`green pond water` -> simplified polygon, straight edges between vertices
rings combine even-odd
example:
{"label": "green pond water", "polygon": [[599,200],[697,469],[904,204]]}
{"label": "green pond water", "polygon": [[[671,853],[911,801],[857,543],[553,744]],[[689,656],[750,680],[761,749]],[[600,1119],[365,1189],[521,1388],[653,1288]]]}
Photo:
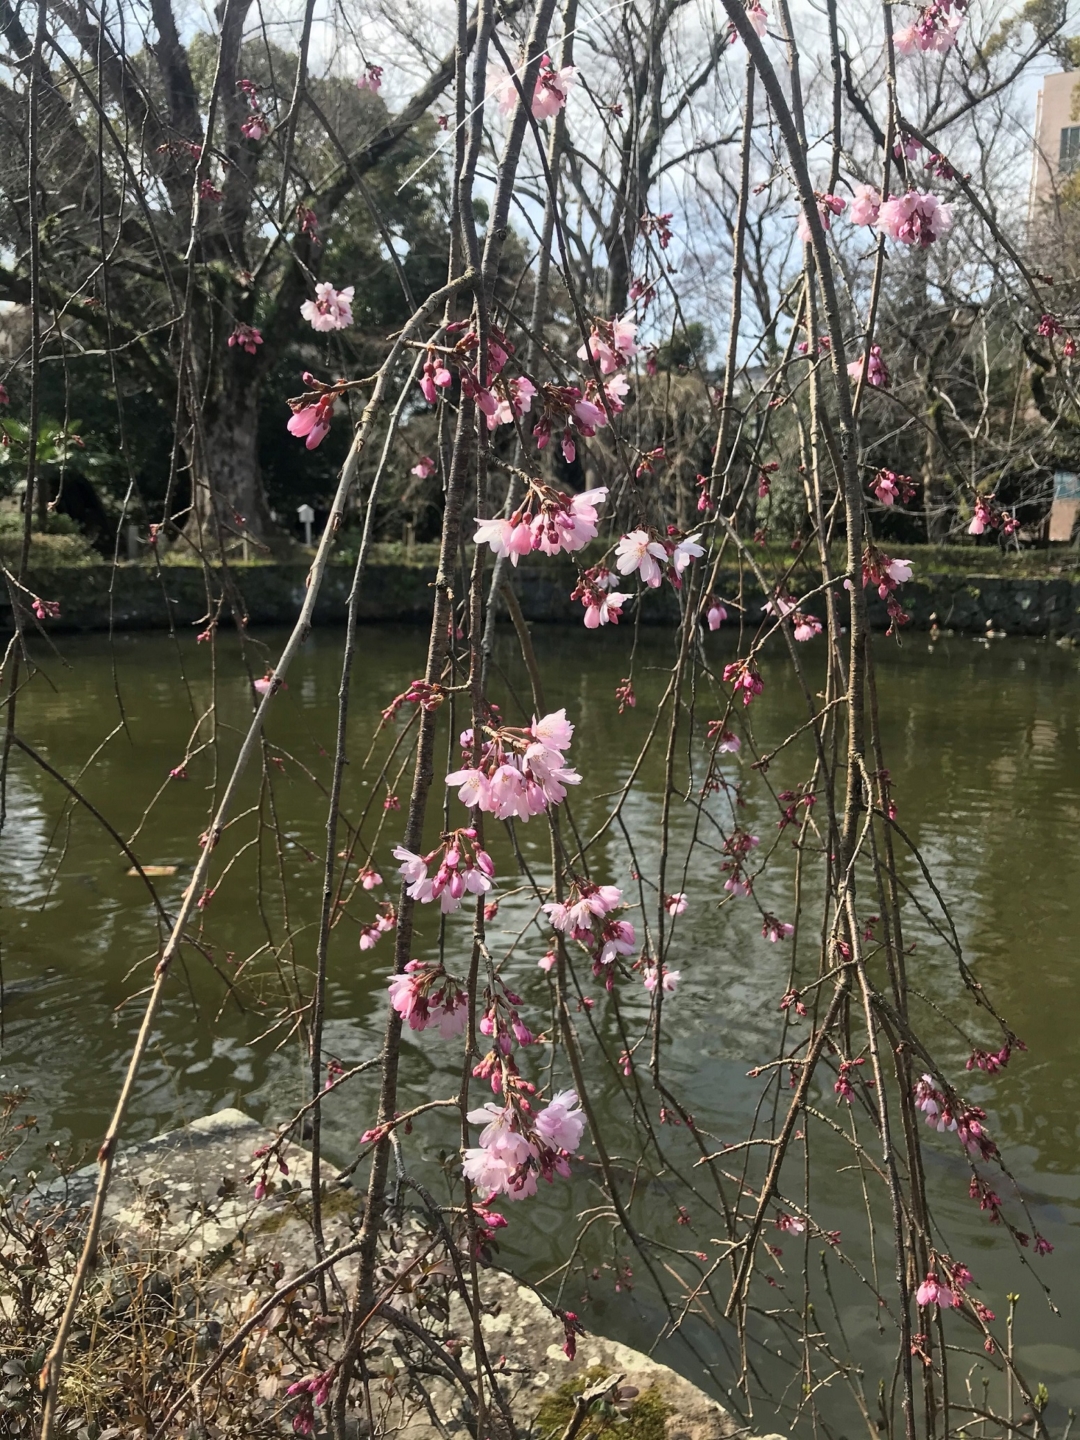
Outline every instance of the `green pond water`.
{"label": "green pond water", "polygon": [[[953,1137],[930,1138],[928,1179],[954,1254],[974,1271],[982,1300],[1003,1317],[1009,1290],[1021,1293],[1016,1349],[1027,1378],[1047,1384],[1053,1415],[1080,1404],[1080,744],[1080,663],[1075,653],[1041,642],[906,635],[902,648],[879,642],[879,696],[900,821],[920,847],[948,904],[972,970],[1029,1048],[996,1076],[963,1073],[969,1046],[950,1023],[958,1019],[980,1043],[995,1038],[963,999],[950,951],[916,914],[908,919],[912,982],[925,998],[914,1014],[968,1099],[982,1105],[1038,1228],[1056,1248],[1028,1269],[967,1195],[968,1168]],[[271,713],[273,795],[293,942],[274,961],[264,944],[283,933],[278,856],[272,830],[243,815],[219,849],[214,874],[236,859],[200,921],[203,950],[188,946],[176,970],[125,1126],[132,1141],[230,1104],[271,1122],[287,1118],[302,1098],[302,1063],[280,1025],[281,983],[312,964],[340,657],[340,633],[325,630],[309,639]],[[21,1158],[43,1163],[48,1142],[70,1157],[92,1154],[113,1103],[135,1031],[157,941],[153,907],[116,846],[40,767],[15,756],[0,851],[0,941],[6,986],[0,1088],[28,1087],[39,1128]],[[236,637],[222,637],[214,663],[205,647],[156,635],[61,638],[20,700],[18,732],[104,812],[145,863],[180,867],[158,883],[165,908],[175,909],[192,867],[196,841],[250,712],[250,690]],[[746,1071],[774,1055],[789,956],[764,941],[749,905],[724,905],[717,853],[699,846],[688,856],[694,811],[675,807],[671,872],[692,903],[677,923],[670,962],[684,979],[665,1009],[668,1077],[703,1127],[728,1141],[741,1137],[759,1091]],[[578,728],[571,754],[586,779],[571,800],[581,835],[600,824],[654,718],[672,655],[669,634],[642,632],[634,665],[638,708],[618,715],[613,688],[627,672],[633,632],[536,629],[549,709],[564,705]],[[333,932],[325,1049],[348,1067],[375,1053],[383,1027],[391,940],[361,953],[355,919]],[[587,1169],[511,1210],[501,1259],[538,1280],[569,1254],[579,1210],[600,1200]],[[382,707],[421,670],[427,637],[412,628],[374,627],[361,631],[350,723],[350,753],[362,760]],[[563,1300],[598,1328],[634,1344],[651,1340],[659,1313],[634,1256],[634,1288],[616,1290],[611,1262],[628,1251],[586,1250],[598,1278],[574,1275]],[[595,877],[634,892],[627,836],[646,875],[655,864],[663,754],[657,746],[623,812],[625,831],[612,826],[590,857]],[[516,947],[509,968],[536,1030],[543,1029],[550,1005],[531,899],[521,892],[505,899],[490,936],[493,949]],[[452,1044],[408,1036],[402,1108],[455,1091],[459,1064]],[[762,666],[767,689],[754,712],[763,749],[802,722],[802,703],[779,653]],[[349,1161],[374,1109],[366,1077],[328,1099],[325,1143],[334,1160]],[[719,1224],[700,1208],[690,1230],[675,1225],[679,1186],[653,1183],[641,1199],[651,1226],[672,1245],[707,1250]],[[887,1364],[867,1293],[837,1279],[846,1333],[875,1393],[874,1363]],[[706,1367],[722,1391],[731,1336],[690,1324],[685,1342],[666,1341],[660,1352],[697,1379]],[[812,1208],[820,1223],[857,1234],[862,1203],[851,1181],[823,1174]],[[509,723],[521,718],[528,686],[510,635],[499,637],[497,680]],[[757,891],[765,909],[787,916],[793,851],[782,842]],[[776,835],[776,807],[763,780],[733,758],[749,777],[743,822],[765,838]],[[215,694],[218,744],[191,760],[187,780],[165,783]],[[596,1067],[597,1103],[617,1153],[626,1137],[616,1078]],[[383,809],[359,763],[347,775],[344,806],[351,819]],[[768,772],[777,790],[809,773],[809,749],[796,743]],[[598,1043],[622,1049],[600,991],[582,969]],[[518,829],[523,854],[542,880],[550,862],[541,822]],[[463,971],[470,921],[460,912],[445,927],[447,964]],[[402,816],[387,812],[374,857],[389,882]],[[436,1114],[412,1143],[454,1151],[454,1123]],[[649,999],[636,981],[622,993],[627,1026],[643,1028]],[[415,953],[435,954],[439,926],[425,907]],[[254,636],[253,673],[278,652],[280,635]],[[502,877],[514,875],[510,845],[497,835],[490,844]],[[827,1173],[851,1159],[823,1141],[815,1154]],[[439,768],[461,723],[440,728]],[[905,871],[921,903],[932,903],[910,861]],[[239,811],[259,803],[259,783],[251,777]],[[723,634],[707,641],[720,662],[733,642]],[[361,894],[354,915],[370,921],[374,898]],[[241,979],[231,997],[218,974]],[[849,1414],[837,1393],[841,1430]]]}

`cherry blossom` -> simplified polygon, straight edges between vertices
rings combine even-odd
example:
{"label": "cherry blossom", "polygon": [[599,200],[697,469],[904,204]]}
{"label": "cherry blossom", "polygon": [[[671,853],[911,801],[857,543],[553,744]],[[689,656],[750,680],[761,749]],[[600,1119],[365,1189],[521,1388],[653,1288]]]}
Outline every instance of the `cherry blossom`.
{"label": "cherry blossom", "polygon": [[715,599],[711,599],[706,614],[707,625],[710,631],[716,631],[728,617],[728,612],[721,602]]}
{"label": "cherry blossom", "polygon": [[[542,58],[531,104],[533,117],[538,120],[553,118],[565,105],[578,73],[576,67],[569,66],[556,70],[546,53]],[[511,115],[516,106],[518,97],[518,89],[512,77],[507,77],[497,90],[503,115]]]}
{"label": "cherry blossom", "polygon": [[384,909],[376,918],[374,922],[361,928],[359,946],[361,950],[372,949],[382,935],[391,931],[395,928],[397,919],[393,906],[387,904]]}
{"label": "cherry blossom", "polygon": [[637,352],[638,348],[635,342],[637,327],[636,323],[617,318],[610,321],[596,320],[588,339],[577,351],[577,358],[584,362],[595,361],[604,375],[612,374],[624,366]]}
{"label": "cherry blossom", "polygon": [[377,887],[383,883],[382,876],[373,868],[369,866],[365,866],[359,872],[357,877],[365,890],[371,890]]}
{"label": "cherry blossom", "polygon": [[[399,873],[407,885],[407,894],[418,903],[430,903],[438,899],[443,914],[452,913],[458,909],[465,894],[483,895],[491,889],[494,866],[490,857],[476,842],[476,832],[470,828],[449,832],[437,848],[425,856],[419,856],[400,845],[393,850],[394,857],[400,861]],[[429,866],[438,860],[434,877],[429,877]]]}
{"label": "cherry blossom", "polygon": [[926,1124],[942,1132],[947,1130],[956,1131],[957,1123],[951,1112],[950,1104],[943,1093],[935,1088],[932,1077],[924,1073],[914,1087],[915,1107],[924,1113]]}
{"label": "cherry blossom", "polygon": [[621,574],[628,576],[637,571],[642,581],[654,589],[662,583],[663,571],[659,561],[667,562],[667,549],[657,541],[650,539],[649,532],[639,529],[630,532],[622,537],[616,547],[616,565]]}
{"label": "cherry blossom", "polygon": [[688,897],[683,891],[664,897],[664,907],[669,915],[676,916],[685,913],[688,907]]}
{"label": "cherry blossom", "polygon": [[227,343],[230,349],[237,345],[251,355],[256,354],[257,347],[263,343],[263,337],[260,330],[256,327],[239,322],[228,338]]}
{"label": "cherry blossom", "polygon": [[798,1234],[804,1233],[806,1229],[806,1222],[802,1219],[783,1212],[779,1212],[775,1222],[777,1229],[787,1233]]}
{"label": "cherry blossom", "polygon": [[410,473],[422,479],[428,478],[436,469],[436,463],[429,455],[423,455],[419,460],[415,466],[411,467]]}
{"label": "cherry blossom", "polygon": [[877,222],[882,201],[881,193],[870,185],[858,184],[854,187],[854,194],[849,213],[850,222],[857,226],[873,225]]}
{"label": "cherry blossom", "polygon": [[339,291],[329,282],[316,283],[316,299],[304,301],[301,307],[301,314],[317,332],[329,332],[346,328],[353,324],[351,305],[355,287],[349,286]]}
{"label": "cherry blossom", "polygon": [[532,481],[525,502],[509,519],[484,520],[478,517],[474,543],[488,543],[496,555],[508,555],[515,567],[521,555],[536,549],[549,556],[563,551],[573,553],[597,537],[598,525],[598,507],[606,500],[607,488],[602,486],[573,496],[538,481]]}
{"label": "cherry blossom", "polygon": [[[563,709],[534,721],[528,729],[500,726],[489,731],[477,763],[466,765],[446,776],[446,785],[459,786],[459,798],[463,804],[491,813],[501,820],[515,817],[525,821],[551,804],[560,804],[566,795],[566,786],[580,784],[581,776],[567,764],[563,751],[569,747],[574,729]],[[473,739],[470,731],[463,737],[463,748],[472,751]]]}
{"label": "cherry blossom", "polygon": [[[829,193],[823,194],[817,193],[817,207],[823,229],[829,232],[832,216],[841,214],[847,206],[846,200],[839,196]],[[805,210],[800,210],[797,228],[799,239],[808,245],[812,240],[812,235]]]}
{"label": "cherry blossom", "polygon": [[587,628],[594,629],[609,623],[618,624],[622,606],[634,597],[614,589],[618,582],[618,577],[603,565],[580,572],[578,583],[571,595],[571,600],[579,599],[585,608],[584,623]]}
{"label": "cherry blossom", "polygon": [[747,7],[747,15],[758,37],[763,39],[766,35],[768,19],[768,13],[760,3],[753,3]]}
{"label": "cherry blossom", "polygon": [[[877,388],[888,388],[890,381],[889,373],[881,352],[880,346],[873,344],[870,348],[869,360],[866,364],[866,380],[868,384]],[[864,368],[865,356],[861,356],[846,367],[850,377],[857,381],[861,378]]]}
{"label": "cherry blossom", "polygon": [[822,622],[815,616],[796,611],[792,618],[793,628],[793,634],[796,641],[803,642],[809,641],[822,633]]}
{"label": "cherry blossom", "polygon": [[920,1285],[916,1293],[916,1301],[920,1308],[935,1304],[942,1308],[951,1308],[958,1307],[961,1302],[954,1290],[940,1281],[936,1273],[931,1272]]}
{"label": "cherry blossom", "polygon": [[538,1114],[535,1123],[536,1133],[553,1149],[572,1151],[579,1145],[585,1124],[585,1117],[578,1107],[578,1096],[575,1090],[566,1090],[556,1094],[545,1109]]}
{"label": "cherry blossom", "polygon": [[983,534],[993,523],[992,513],[990,507],[982,496],[976,502],[975,513],[968,527],[968,533],[975,535]]}
{"label": "cherry blossom", "polygon": [[722,721],[709,721],[707,732],[708,739],[718,741],[717,748],[717,753],[730,753],[737,754],[741,748],[741,742],[740,738],[724,726]]}
{"label": "cherry blossom", "polygon": [[289,433],[299,438],[306,438],[306,449],[311,450],[317,447],[329,431],[334,409],[334,398],[332,394],[325,394],[316,402],[295,410],[287,425]]}
{"label": "cherry blossom", "polygon": [[732,684],[737,695],[741,689],[744,707],[762,693],[764,687],[761,676],[752,660],[737,660],[726,665],[722,677],[724,682]]}
{"label": "cherry blossom", "polygon": [[663,993],[674,993],[681,980],[681,972],[677,970],[671,970],[665,964],[658,976],[658,968],[654,965],[648,967],[645,971],[643,980],[644,988],[651,993],[655,991],[660,978]]}
{"label": "cherry blossom", "polygon": [[480,1190],[491,1194],[502,1193],[512,1200],[534,1196],[540,1174],[550,1181],[554,1174],[569,1176],[569,1151],[576,1149],[584,1129],[585,1117],[578,1108],[578,1096],[574,1090],[558,1092],[546,1107],[537,1114],[530,1128],[525,1115],[510,1104],[501,1107],[491,1102],[467,1114],[470,1124],[483,1126],[476,1146],[463,1150],[463,1172]]}
{"label": "cherry blossom", "polygon": [[925,248],[948,231],[952,227],[953,217],[950,206],[943,203],[932,193],[912,190],[901,196],[892,196],[882,202],[876,225],[884,234],[907,245],[918,245]]}
{"label": "cherry blossom", "polygon": [[653,532],[640,528],[631,531],[621,537],[615,549],[617,570],[626,577],[636,572],[649,588],[657,588],[663,582],[665,567],[669,567],[669,577],[676,588],[680,588],[682,575],[691,561],[705,553],[698,534],[678,538],[678,532],[671,526],[666,538],[657,538]]}
{"label": "cherry blossom", "polygon": [[616,886],[600,885],[584,880],[576,880],[573,884],[566,900],[547,903],[542,907],[554,929],[586,943],[593,941],[593,917],[603,918],[622,903],[622,891]]}
{"label": "cherry blossom", "polygon": [[241,126],[241,133],[247,138],[256,142],[263,140],[270,134],[271,127],[266,117],[259,113],[255,113],[246,119]]}
{"label": "cherry blossom", "polygon": [[936,0],[924,8],[915,22],[897,31],[894,38],[897,50],[902,54],[909,54],[915,51],[944,53],[956,43],[960,26],[963,20],[963,0]]}
{"label": "cherry blossom", "polygon": [[355,83],[358,90],[378,93],[382,85],[383,67],[369,64],[363,74],[357,78]]}
{"label": "cherry blossom", "polygon": [[435,404],[438,397],[438,388],[444,388],[451,385],[453,376],[441,358],[436,357],[433,352],[429,352],[429,357],[425,363],[420,381],[421,390],[429,404]]}
{"label": "cherry blossom", "polygon": [[388,982],[390,1005],[417,1032],[437,1024],[442,1038],[452,1038],[464,1031],[468,1015],[468,999],[461,987],[448,976],[441,966],[414,959],[408,962],[403,973],[393,975]]}
{"label": "cherry blossom", "polygon": [[898,501],[907,502],[914,497],[915,487],[911,477],[881,468],[870,484],[880,504],[890,506]]}
{"label": "cherry blossom", "polygon": [[794,933],[794,925],[786,922],[781,922],[770,916],[766,916],[763,922],[762,931],[763,937],[774,943],[790,938]]}

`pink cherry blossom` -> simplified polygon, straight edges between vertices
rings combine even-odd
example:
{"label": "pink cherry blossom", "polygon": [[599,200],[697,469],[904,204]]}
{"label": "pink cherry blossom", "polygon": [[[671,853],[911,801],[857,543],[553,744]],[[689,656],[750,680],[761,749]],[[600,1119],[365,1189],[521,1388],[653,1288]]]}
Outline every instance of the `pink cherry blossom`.
{"label": "pink cherry blossom", "polygon": [[802,642],[808,641],[822,633],[822,622],[814,616],[800,613],[795,619],[793,633],[796,640]]}
{"label": "pink cherry blossom", "polygon": [[622,575],[628,576],[637,571],[642,581],[651,588],[656,588],[661,584],[663,572],[658,561],[667,561],[667,551],[663,545],[651,539],[647,531],[638,528],[623,536],[616,547],[616,567]]}
{"label": "pink cherry blossom", "polygon": [[586,628],[595,629],[609,623],[618,624],[622,606],[633,598],[630,594],[613,591],[605,594],[594,603],[589,603],[585,608],[584,623]]}
{"label": "pink cherry blossom", "polygon": [[468,1016],[468,999],[460,987],[455,984],[440,966],[414,959],[408,962],[403,973],[393,975],[388,982],[390,1005],[413,1030],[422,1030],[436,1024],[443,1038],[453,1038],[463,1032]]}
{"label": "pink cherry blossom", "polygon": [[765,38],[767,30],[768,16],[767,12],[760,3],[753,3],[747,7],[747,16],[759,38]]}
{"label": "pink cherry blossom", "polygon": [[676,916],[685,913],[688,907],[688,896],[683,892],[679,892],[664,897],[664,907],[669,915]]}
{"label": "pink cherry blossom", "polygon": [[873,225],[877,222],[882,200],[880,192],[870,185],[859,184],[854,187],[854,198],[851,204],[849,215],[850,222],[857,226]]}
{"label": "pink cherry blossom", "polygon": [[383,67],[369,64],[363,74],[356,79],[356,88],[362,91],[366,90],[374,93],[378,93],[382,85]]}
{"label": "pink cherry blossom", "polygon": [[953,222],[952,209],[930,193],[912,190],[901,196],[893,196],[882,202],[876,224],[884,234],[907,245],[928,246],[951,228]]}
{"label": "pink cherry blossom", "polygon": [[919,1286],[916,1295],[917,1304],[921,1307],[937,1304],[942,1308],[951,1308],[959,1306],[960,1300],[954,1291],[940,1281],[935,1273],[931,1272]]}
{"label": "pink cherry blossom", "polygon": [[726,609],[719,601],[713,600],[708,608],[706,618],[709,630],[715,632],[728,617]]}
{"label": "pink cherry blossom", "polygon": [[586,363],[590,358],[596,362],[604,375],[612,374],[626,364],[637,352],[638,348],[635,341],[637,327],[636,323],[617,318],[609,322],[602,321],[595,323],[588,339],[577,351],[577,358]]}
{"label": "pink cherry blossom", "polygon": [[426,479],[433,473],[436,468],[436,463],[429,455],[423,455],[419,460],[415,466],[411,467],[410,473],[422,479]]}
{"label": "pink cherry blossom", "polygon": [[[832,216],[842,213],[847,204],[846,199],[830,193],[818,195],[817,207],[823,229],[829,232]],[[804,208],[799,214],[797,232],[800,240],[807,244],[812,242],[812,234]]]}
{"label": "pink cherry blossom", "polygon": [[705,552],[699,542],[701,537],[698,533],[684,538],[677,543],[671,553],[671,563],[676,575],[680,577],[692,560],[703,556]]}
{"label": "pink cherry blossom", "polygon": [[334,396],[324,394],[317,402],[294,412],[287,424],[289,433],[299,438],[306,437],[306,448],[311,450],[317,447],[329,431],[334,408]]}
{"label": "pink cherry blossom", "polygon": [[[662,992],[667,993],[674,993],[681,979],[681,972],[677,970],[671,970],[664,966],[662,972]],[[655,992],[658,980],[658,973],[655,965],[647,968],[644,974],[643,984],[645,989],[650,992]]]}
{"label": "pink cherry blossom", "polygon": [[[565,105],[571,88],[575,82],[578,72],[576,67],[568,66],[556,71],[549,56],[545,54],[542,58],[531,105],[533,117],[538,120],[553,118]],[[506,76],[495,90],[503,114],[509,116],[514,112],[519,96],[518,87],[513,77]]]}
{"label": "pink cherry blossom", "polygon": [[256,142],[263,140],[270,132],[270,125],[266,118],[260,113],[255,113],[246,119],[241,126],[241,133],[247,138]]}
{"label": "pink cherry blossom", "polygon": [[554,951],[548,951],[537,963],[538,967],[548,973],[557,966],[557,956]]}
{"label": "pink cherry blossom", "polygon": [[256,354],[257,347],[263,343],[263,338],[260,330],[256,327],[238,322],[235,328],[226,341],[230,349],[237,345],[251,355]]}
{"label": "pink cherry blossom", "polygon": [[968,527],[968,533],[975,535],[983,534],[993,523],[993,516],[991,508],[983,497],[979,497],[976,502],[975,513]]}
{"label": "pink cherry blossom", "polygon": [[786,922],[780,922],[773,917],[767,916],[763,924],[762,931],[763,936],[773,943],[789,938],[794,934],[794,925]]}
{"label": "pink cherry blossom", "polygon": [[306,300],[301,306],[301,314],[317,332],[329,332],[346,328],[353,324],[351,305],[355,287],[349,286],[339,291],[329,282],[316,283],[316,299]]}
{"label": "pink cherry blossom", "polygon": [[[869,359],[866,365],[867,383],[877,388],[889,388],[890,377],[879,345],[871,345]],[[857,381],[861,378],[864,366],[865,356],[861,356],[847,366],[847,372],[852,379]]]}
{"label": "pink cherry blossom", "polygon": [[535,1131],[552,1149],[572,1151],[579,1145],[585,1124],[585,1117],[578,1107],[578,1095],[573,1089],[557,1093],[546,1108],[537,1115],[534,1124]]}
{"label": "pink cherry blossom", "polygon": [[887,572],[896,585],[904,584],[912,578],[913,569],[910,561],[903,559],[891,559],[886,566]]}

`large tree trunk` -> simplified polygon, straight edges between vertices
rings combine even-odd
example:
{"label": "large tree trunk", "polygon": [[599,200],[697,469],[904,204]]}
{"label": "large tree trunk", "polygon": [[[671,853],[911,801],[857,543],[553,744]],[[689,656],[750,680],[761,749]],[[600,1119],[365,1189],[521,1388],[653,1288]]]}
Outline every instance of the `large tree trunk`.
{"label": "large tree trunk", "polygon": [[241,554],[247,547],[253,559],[276,534],[263,488],[258,455],[259,382],[253,358],[237,348],[223,358],[218,374],[221,383],[202,408],[192,448],[192,511],[184,533],[206,552]]}

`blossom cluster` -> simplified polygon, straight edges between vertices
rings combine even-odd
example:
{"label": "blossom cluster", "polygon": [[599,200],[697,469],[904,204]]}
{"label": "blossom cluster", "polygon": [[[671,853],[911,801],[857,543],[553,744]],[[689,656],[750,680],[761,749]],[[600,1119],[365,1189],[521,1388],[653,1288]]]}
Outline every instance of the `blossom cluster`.
{"label": "blossom cluster", "polygon": [[[566,105],[570,90],[576,80],[578,71],[573,65],[556,69],[548,54],[542,57],[531,101],[531,112],[535,120],[544,120],[552,118]],[[497,87],[496,93],[502,112],[505,116],[511,115],[517,106],[519,93],[513,77],[507,76]]]}
{"label": "blossom cluster", "polygon": [[789,618],[792,624],[794,638],[800,642],[805,642],[820,634],[823,628],[821,621],[814,615],[802,612],[793,598],[779,592],[762,606],[764,612],[775,616],[779,619]]}
{"label": "blossom cluster", "polygon": [[[490,856],[478,845],[475,829],[463,828],[444,835],[439,845],[426,855],[417,855],[399,844],[392,853],[401,863],[399,873],[407,884],[407,894],[418,903],[430,903],[438,899],[442,913],[452,913],[458,909],[465,894],[485,894],[491,889],[494,866]],[[429,875],[430,868],[435,863],[435,875]]]}
{"label": "blossom cluster", "polygon": [[595,629],[607,624],[618,624],[622,606],[633,597],[614,588],[619,584],[618,576],[604,566],[600,565],[580,572],[577,585],[571,594],[571,600],[580,600],[585,609],[584,622],[586,628]]}
{"label": "blossom cluster", "polygon": [[258,95],[258,87],[255,82],[249,79],[240,79],[237,84],[248,103],[251,113],[240,126],[243,137],[256,142],[263,140],[271,133],[271,123],[261,108]]}
{"label": "blossom cluster", "polygon": [[975,535],[983,534],[989,529],[1001,529],[1003,535],[1009,537],[1019,528],[1019,521],[1010,513],[999,508],[994,496],[979,496],[976,501],[974,516],[968,526],[968,533]]}
{"label": "blossom cluster", "polygon": [[875,225],[882,234],[903,244],[925,248],[950,230],[953,223],[952,208],[932,193],[915,189],[883,199],[879,192],[865,184],[856,187],[856,197],[852,204],[850,218],[853,224],[861,226]]}
{"label": "blossom cluster", "polygon": [[879,345],[873,343],[869,350],[869,356],[861,355],[847,366],[848,375],[857,382],[862,376],[865,365],[866,383],[875,388],[887,389],[890,384],[890,375]]}
{"label": "blossom cluster", "polygon": [[533,479],[525,500],[509,518],[477,518],[473,543],[489,545],[496,556],[507,556],[515,567],[522,556],[536,549],[549,556],[563,551],[573,554],[595,538],[598,532],[598,508],[608,496],[606,486],[572,495]]}
{"label": "blossom cluster", "polygon": [[[564,752],[570,746],[575,726],[566,719],[565,708],[533,721],[527,729],[502,726],[489,730],[476,762],[446,775],[446,785],[458,786],[461,803],[493,814],[499,820],[516,817],[524,821],[566,798],[566,786],[580,784],[581,776],[567,764]],[[461,735],[462,750],[473,751],[474,733],[469,729]]]}
{"label": "blossom cluster", "polygon": [[412,1029],[418,1032],[436,1024],[443,1038],[453,1038],[464,1031],[468,1015],[468,999],[465,993],[440,965],[413,959],[406,966],[404,972],[392,976],[388,983],[390,1005]]}
{"label": "blossom cluster", "polygon": [[490,1199],[501,1193],[514,1200],[530,1197],[536,1193],[538,1179],[541,1175],[550,1182],[555,1173],[568,1178],[570,1154],[579,1144],[585,1123],[575,1090],[558,1092],[546,1107],[531,1118],[526,1101],[500,1106],[490,1102],[468,1114],[469,1123],[483,1126],[476,1146],[463,1150],[463,1171],[470,1181]]}
{"label": "blossom cluster", "polygon": [[[894,592],[912,578],[912,566],[908,560],[891,558],[870,544],[864,550],[862,560],[862,583],[864,587],[872,583],[876,588],[881,599],[885,601],[890,620],[889,634],[896,627],[907,623],[909,617],[903,610]],[[851,582],[844,582],[849,588]]]}
{"label": "blossom cluster", "polygon": [[637,572],[641,580],[650,588],[658,588],[666,575],[676,589],[681,587],[683,573],[694,558],[700,558],[705,552],[700,543],[700,533],[682,537],[675,527],[669,527],[667,536],[660,537],[650,530],[639,528],[623,535],[616,546],[616,567],[621,575],[628,577]]}
{"label": "blossom cluster", "polygon": [[978,1107],[972,1106],[961,1108],[955,1107],[945,1094],[936,1088],[930,1075],[924,1073],[914,1087],[915,1107],[924,1113],[927,1124],[941,1132],[950,1131],[955,1133],[963,1146],[973,1158],[990,1159],[997,1154],[997,1147],[985,1128],[985,1112]]}
{"label": "blossom cluster", "polygon": [[906,503],[915,497],[915,486],[910,476],[899,474],[886,469],[879,469],[871,483],[871,488],[879,502],[884,505],[890,506],[897,502]]}
{"label": "blossom cluster", "polygon": [[[602,885],[577,877],[571,885],[565,900],[546,903],[543,908],[554,929],[584,946],[592,956],[594,977],[603,977],[607,990],[613,987],[613,967],[617,957],[631,955],[637,946],[634,925],[613,913],[623,905],[622,891],[616,886]],[[546,957],[540,964],[547,970],[555,961],[553,956],[549,965]]]}
{"label": "blossom cluster", "polygon": [[915,21],[897,31],[894,38],[897,50],[902,54],[909,54],[917,51],[937,53],[944,53],[955,45],[967,0],[934,0],[924,7]]}
{"label": "blossom cluster", "polygon": [[351,305],[355,290],[354,286],[345,287],[339,291],[329,281],[316,283],[315,298],[304,301],[301,306],[301,314],[317,332],[330,332],[347,328],[353,324]]}

